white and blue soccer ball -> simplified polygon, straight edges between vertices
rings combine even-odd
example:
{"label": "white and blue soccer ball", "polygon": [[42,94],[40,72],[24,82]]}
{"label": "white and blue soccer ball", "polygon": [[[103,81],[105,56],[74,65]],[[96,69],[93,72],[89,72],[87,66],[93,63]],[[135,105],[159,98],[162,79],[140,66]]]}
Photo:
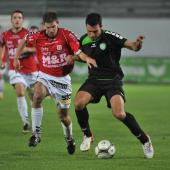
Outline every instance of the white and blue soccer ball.
{"label": "white and blue soccer ball", "polygon": [[97,157],[97,158],[104,159],[112,158],[115,154],[116,150],[114,145],[108,140],[101,140],[97,145],[95,148],[95,153]]}

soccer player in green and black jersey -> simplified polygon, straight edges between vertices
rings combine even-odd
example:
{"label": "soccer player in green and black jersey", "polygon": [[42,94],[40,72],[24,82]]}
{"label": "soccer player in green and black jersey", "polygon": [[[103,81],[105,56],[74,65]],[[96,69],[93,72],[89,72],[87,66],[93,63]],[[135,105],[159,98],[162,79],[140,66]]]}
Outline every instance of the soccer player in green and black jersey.
{"label": "soccer player in green and black jersey", "polygon": [[90,145],[93,139],[92,134],[88,120],[89,116],[88,111],[86,107],[88,103],[98,103],[103,95],[105,96],[107,103],[108,107],[110,107],[114,116],[128,127],[133,134],[137,137],[142,144],[145,158],[153,158],[154,152],[151,141],[149,137],[141,128],[137,122],[132,114],[124,111],[125,95],[122,87],[122,83],[123,73],[119,63],[121,55],[121,49],[126,48],[134,51],[138,51],[141,49],[144,38],[141,34],[135,41],[131,41],[114,32],[108,31],[102,29],[102,20],[100,14],[92,13],[86,16],[86,25],[87,33],[81,37],[80,42],[82,51],[96,60],[97,67],[89,67],[89,74],[88,78],[80,88],[76,94],[74,103],[75,105],[75,111],[77,116],[78,122],[84,134],[83,142],[80,146],[80,151],[86,151],[90,149]]}

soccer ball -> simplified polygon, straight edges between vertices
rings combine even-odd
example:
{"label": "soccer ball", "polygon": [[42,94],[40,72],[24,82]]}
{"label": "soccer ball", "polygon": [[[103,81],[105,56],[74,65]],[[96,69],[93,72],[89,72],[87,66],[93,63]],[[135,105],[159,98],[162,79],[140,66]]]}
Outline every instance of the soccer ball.
{"label": "soccer ball", "polygon": [[116,150],[114,145],[108,140],[101,140],[95,148],[95,153],[97,157],[101,159],[105,159],[112,158],[115,154]]}

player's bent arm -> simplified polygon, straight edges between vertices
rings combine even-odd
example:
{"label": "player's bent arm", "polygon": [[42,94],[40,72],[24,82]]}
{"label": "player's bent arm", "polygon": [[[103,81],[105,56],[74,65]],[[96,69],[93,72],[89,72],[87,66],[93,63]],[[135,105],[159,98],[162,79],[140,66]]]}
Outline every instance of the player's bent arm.
{"label": "player's bent arm", "polygon": [[135,51],[139,51],[142,47],[143,41],[145,37],[141,35],[137,37],[136,41],[134,41],[126,40],[124,44],[124,47],[131,50]]}
{"label": "player's bent arm", "polygon": [[20,70],[21,68],[19,58],[21,55],[23,50],[26,45],[26,40],[27,39],[23,38],[18,45],[18,47],[16,51],[16,53],[14,57],[14,61],[13,64],[16,71]]}
{"label": "player's bent arm", "polygon": [[87,55],[83,52],[82,51],[78,54],[78,58],[79,56],[81,60],[87,63],[90,68],[93,66],[93,67],[97,67],[97,64],[95,60]]}
{"label": "player's bent arm", "polygon": [[3,54],[2,55],[3,51],[3,47],[1,45],[0,48],[0,64],[2,62],[2,58]]}
{"label": "player's bent arm", "polygon": [[16,53],[14,59],[19,59],[19,58],[23,52],[23,49],[26,48],[26,42],[25,38],[23,38],[18,45],[18,49],[17,47]]}
{"label": "player's bent arm", "polygon": [[25,46],[22,50],[22,53],[27,53],[27,52],[31,53],[35,53],[36,52],[36,48],[34,47],[29,47]]}
{"label": "player's bent arm", "polygon": [[5,67],[5,63],[3,62],[3,58],[5,54],[5,46],[0,46],[0,69],[3,69]]}
{"label": "player's bent arm", "polygon": [[0,68],[2,64],[2,59],[3,53],[2,55],[3,51],[3,47],[1,45],[0,48]]}

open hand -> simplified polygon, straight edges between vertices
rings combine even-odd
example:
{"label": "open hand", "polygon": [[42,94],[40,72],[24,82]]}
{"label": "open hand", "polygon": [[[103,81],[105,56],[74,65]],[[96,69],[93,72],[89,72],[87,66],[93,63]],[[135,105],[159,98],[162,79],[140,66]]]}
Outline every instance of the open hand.
{"label": "open hand", "polygon": [[94,59],[90,57],[86,57],[86,63],[88,64],[89,68],[96,67],[97,67],[97,63],[96,63],[95,59]]}

